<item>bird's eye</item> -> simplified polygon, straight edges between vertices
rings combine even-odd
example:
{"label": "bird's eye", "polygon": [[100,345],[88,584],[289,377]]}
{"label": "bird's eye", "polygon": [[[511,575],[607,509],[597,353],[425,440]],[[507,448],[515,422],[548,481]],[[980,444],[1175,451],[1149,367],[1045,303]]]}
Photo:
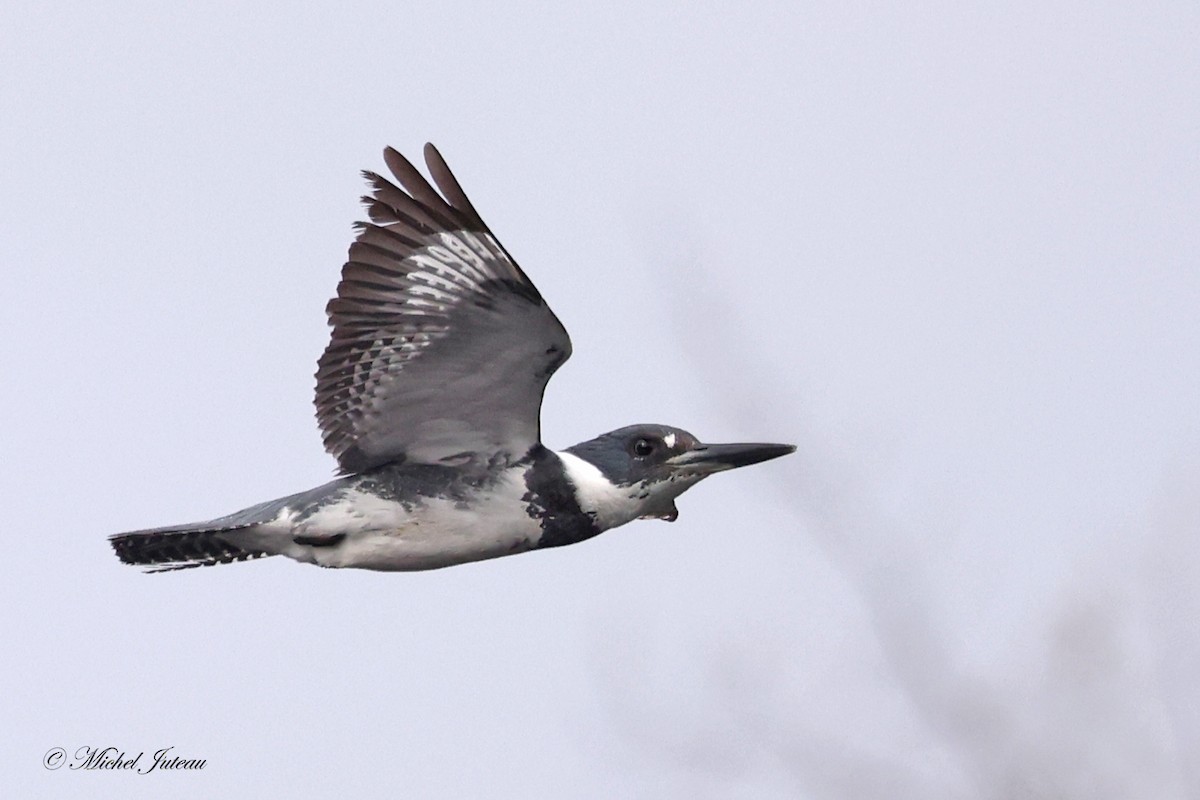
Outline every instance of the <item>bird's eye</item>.
{"label": "bird's eye", "polygon": [[643,457],[648,456],[653,453],[655,449],[655,443],[651,440],[643,438],[636,440],[633,446],[633,451],[636,456]]}

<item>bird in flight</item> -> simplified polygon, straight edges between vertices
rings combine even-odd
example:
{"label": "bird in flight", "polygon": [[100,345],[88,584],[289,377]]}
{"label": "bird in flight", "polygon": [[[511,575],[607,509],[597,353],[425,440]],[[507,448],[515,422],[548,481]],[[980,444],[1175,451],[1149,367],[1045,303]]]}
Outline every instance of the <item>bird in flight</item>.
{"label": "bird in flight", "polygon": [[401,153],[387,147],[384,160],[399,185],[373,172],[363,172],[373,191],[364,199],[371,222],[360,222],[335,297],[327,306],[332,339],[318,363],[315,404],[326,450],[338,461],[340,477],[322,486],[207,521],[118,534],[109,538],[119,560],[157,573],[279,555],[319,566],[399,571],[432,569],[580,542],[639,518],[677,519],[676,498],[707,475],[793,453],[794,446],[779,444],[704,444],[688,432],[664,425],[642,424],[618,429],[556,452],[542,445],[539,410],[547,381],[573,352],[567,332],[528,277],[483,222],[435,147],[427,143],[424,155],[435,189]]}

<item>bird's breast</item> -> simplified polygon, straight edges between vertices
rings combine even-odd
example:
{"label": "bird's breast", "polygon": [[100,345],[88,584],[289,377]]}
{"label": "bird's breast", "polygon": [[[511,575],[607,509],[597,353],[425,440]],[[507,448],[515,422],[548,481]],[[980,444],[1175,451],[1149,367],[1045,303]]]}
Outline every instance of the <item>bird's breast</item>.
{"label": "bird's breast", "polygon": [[465,488],[460,486],[435,495],[373,490],[370,484],[346,489],[341,496],[315,510],[293,525],[293,535],[309,540],[337,538],[336,546],[307,548],[306,553],[313,562],[330,567],[353,567],[381,570],[424,570],[498,557],[536,548],[543,531],[539,520],[528,512],[525,487],[518,472],[512,469],[483,484]]}

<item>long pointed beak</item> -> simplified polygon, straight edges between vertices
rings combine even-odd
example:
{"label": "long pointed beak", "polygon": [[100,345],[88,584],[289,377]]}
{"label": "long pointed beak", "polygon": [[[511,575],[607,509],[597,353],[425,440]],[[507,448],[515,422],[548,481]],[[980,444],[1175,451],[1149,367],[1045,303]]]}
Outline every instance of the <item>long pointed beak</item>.
{"label": "long pointed beak", "polygon": [[738,443],[736,444],[701,444],[684,453],[669,459],[666,463],[684,470],[707,474],[750,465],[787,455],[795,451],[796,447],[792,445],[763,443]]}

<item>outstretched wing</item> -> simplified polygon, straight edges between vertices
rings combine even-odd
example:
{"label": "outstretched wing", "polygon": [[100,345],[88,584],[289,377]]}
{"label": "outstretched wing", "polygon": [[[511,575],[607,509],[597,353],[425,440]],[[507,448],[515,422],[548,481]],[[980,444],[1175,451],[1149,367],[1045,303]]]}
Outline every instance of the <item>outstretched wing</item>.
{"label": "outstretched wing", "polygon": [[440,195],[398,151],[386,148],[383,158],[403,190],[377,174],[364,172],[374,191],[364,199],[372,223],[357,223],[360,234],[350,248],[336,296],[327,307],[333,337],[318,364],[315,404],[326,449],[337,459],[342,473],[354,473],[399,460],[432,463],[476,456],[519,458],[540,441],[540,403],[549,376],[571,355],[569,336],[534,286],[481,220],[436,148],[425,145],[426,164]]}

